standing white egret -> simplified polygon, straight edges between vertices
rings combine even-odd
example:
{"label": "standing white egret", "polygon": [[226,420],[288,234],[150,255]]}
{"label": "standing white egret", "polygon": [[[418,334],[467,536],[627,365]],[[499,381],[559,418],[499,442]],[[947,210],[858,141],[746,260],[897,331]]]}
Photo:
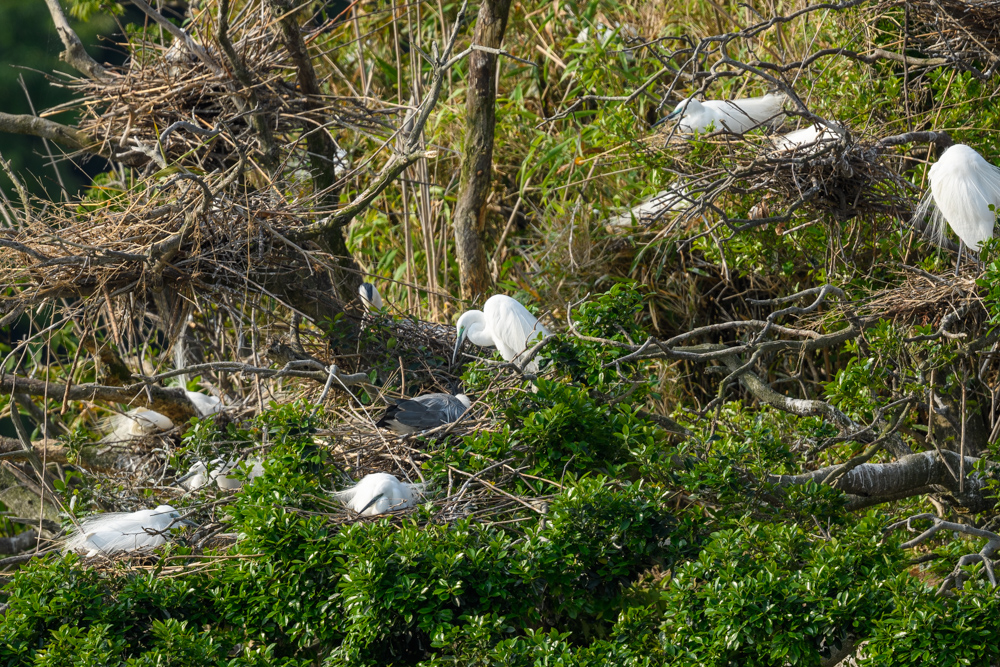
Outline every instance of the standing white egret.
{"label": "standing white egret", "polygon": [[723,131],[736,134],[742,134],[781,115],[785,97],[777,94],[768,94],[762,97],[727,100],[708,100],[701,102],[693,98],[689,98],[680,102],[672,113],[668,115],[667,119],[679,118],[678,131],[686,133],[702,132],[711,127],[716,131]]}
{"label": "standing white egret", "polygon": [[130,513],[107,513],[85,517],[79,521],[79,527],[72,532],[66,540],[63,547],[65,552],[85,552],[88,557],[101,553],[107,555],[116,553],[160,546],[166,542],[165,534],[171,526],[180,521],[178,512],[168,505],[162,505],[152,510],[142,510]]}
{"label": "standing white egret", "polygon": [[966,145],[956,144],[945,150],[937,162],[931,166],[928,174],[930,189],[917,209],[916,218],[921,219],[926,215],[933,201],[934,207],[932,218],[934,232],[939,241],[943,238],[945,221],[960,239],[959,255],[956,265],[956,276],[959,269],[963,245],[977,252],[981,243],[993,237],[996,212],[1000,210],[1000,169],[986,161],[978,152]]}
{"label": "standing white egret", "polygon": [[470,399],[465,394],[430,393],[410,399],[401,400],[390,404],[376,426],[388,428],[399,434],[407,434],[430,429],[457,421],[471,405]]}
{"label": "standing white egret", "polygon": [[361,300],[367,311],[381,311],[384,307],[382,298],[375,286],[370,283],[365,282],[360,285],[359,289],[359,293]]}
{"label": "standing white egret", "polygon": [[333,493],[337,499],[361,515],[372,516],[384,513],[396,509],[401,509],[413,506],[416,500],[423,492],[423,485],[404,483],[392,475],[385,473],[375,473],[364,476],[355,486]]}
{"label": "standing white egret", "polygon": [[142,436],[170,430],[174,426],[171,420],[158,412],[142,407],[138,407],[124,413],[113,415],[104,422],[111,432],[102,439],[106,442],[119,442]]}
{"label": "standing white egret", "polygon": [[[452,363],[456,362],[462,345],[466,339],[478,346],[495,346],[505,360],[520,363],[519,357],[530,347],[550,334],[540,322],[524,306],[514,299],[505,295],[494,295],[487,300],[482,311],[473,310],[463,313],[456,324],[457,334]],[[525,371],[533,373],[538,371],[538,359],[533,359],[524,367]]]}

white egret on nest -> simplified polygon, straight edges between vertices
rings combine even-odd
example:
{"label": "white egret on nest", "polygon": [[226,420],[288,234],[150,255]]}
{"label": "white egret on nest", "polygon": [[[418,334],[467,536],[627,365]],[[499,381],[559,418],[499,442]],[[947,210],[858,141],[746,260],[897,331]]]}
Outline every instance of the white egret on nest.
{"label": "white egret on nest", "polygon": [[375,286],[370,283],[365,282],[360,285],[359,289],[359,293],[361,300],[367,311],[381,311],[384,307],[382,298]]}
{"label": "white egret on nest", "polygon": [[776,153],[788,153],[795,152],[806,155],[814,153],[824,144],[838,140],[843,129],[838,123],[827,121],[820,123],[814,123],[806,127],[781,135],[776,135],[771,137],[774,144]]}
{"label": "white egret on nest", "polygon": [[[495,346],[505,360],[521,364],[520,357],[529,347],[551,334],[524,306],[514,299],[505,295],[494,295],[487,300],[482,311],[474,310],[463,313],[456,324],[457,336],[453,354],[452,365],[456,362],[462,345],[466,339],[478,346]],[[538,359],[532,359],[523,369],[534,374],[538,369]]]}
{"label": "white egret on nest", "polygon": [[63,547],[65,552],[83,552],[88,557],[100,554],[106,555],[160,546],[167,541],[166,533],[173,525],[181,523],[178,512],[168,505],[162,505],[152,510],[142,510],[130,513],[107,513],[85,517],[79,521],[79,526],[68,536]]}
{"label": "white egret on nest", "polygon": [[616,227],[626,227],[635,224],[649,224],[670,213],[677,213],[685,211],[695,204],[696,199],[689,195],[686,187],[679,183],[674,183],[665,190],[659,192],[627,211],[623,213],[608,219],[607,224]]}
{"label": "white egret on nest", "polygon": [[[186,474],[176,480],[177,484],[189,491],[194,491],[214,482],[223,490],[235,490],[240,488],[243,482],[238,478],[229,474],[238,467],[240,461],[216,458],[207,465],[203,462],[199,461],[192,465]],[[253,457],[246,460],[249,469],[248,480],[252,480],[264,474],[262,460],[258,457]]]}
{"label": "white egret on nest", "polygon": [[400,482],[395,476],[385,473],[374,473],[365,476],[354,486],[334,494],[337,499],[361,515],[373,516],[397,509],[412,507],[423,492],[423,485]]}
{"label": "white egret on nest", "polygon": [[946,149],[928,173],[930,188],[920,203],[914,218],[922,219],[928,212],[932,203],[934,207],[931,217],[934,233],[939,242],[943,238],[945,221],[960,239],[959,253],[955,271],[957,276],[964,245],[978,252],[980,244],[993,237],[996,213],[1000,208],[1000,169],[986,161],[978,152],[966,145],[956,144]]}
{"label": "white egret on nest", "polygon": [[375,426],[388,428],[399,434],[407,434],[430,429],[457,421],[471,405],[470,399],[465,394],[430,393],[418,397],[391,402],[384,414]]}
{"label": "white egret on nest", "polygon": [[185,391],[185,395],[194,406],[200,417],[207,417],[222,411],[223,406],[220,398],[198,392]]}
{"label": "white egret on nest", "polygon": [[666,120],[679,118],[678,131],[686,133],[702,132],[711,127],[716,131],[723,131],[735,134],[742,134],[780,116],[783,112],[784,95],[768,94],[762,97],[748,98],[732,100],[708,100],[701,102],[693,98],[686,99],[679,103],[673,112],[667,116]]}
{"label": "white egret on nest", "polygon": [[119,442],[139,437],[169,430],[174,426],[171,420],[158,412],[142,407],[138,407],[124,413],[112,415],[105,422],[105,426],[111,430],[102,440],[106,442]]}

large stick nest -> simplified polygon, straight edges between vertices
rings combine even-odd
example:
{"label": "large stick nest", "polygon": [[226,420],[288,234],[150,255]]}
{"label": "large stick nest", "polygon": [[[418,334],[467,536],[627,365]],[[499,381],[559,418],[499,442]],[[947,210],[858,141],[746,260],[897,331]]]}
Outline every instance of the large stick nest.
{"label": "large stick nest", "polygon": [[[881,18],[892,16],[898,21],[908,20],[908,26],[901,26],[907,33],[907,48],[917,48],[928,57],[944,59],[948,63],[975,74],[982,79],[989,78],[991,72],[1000,62],[1000,2],[993,0],[982,2],[965,2],[961,0],[910,0],[906,2],[888,2],[873,6],[872,14]],[[905,7],[908,11],[908,18],[900,11]]]}

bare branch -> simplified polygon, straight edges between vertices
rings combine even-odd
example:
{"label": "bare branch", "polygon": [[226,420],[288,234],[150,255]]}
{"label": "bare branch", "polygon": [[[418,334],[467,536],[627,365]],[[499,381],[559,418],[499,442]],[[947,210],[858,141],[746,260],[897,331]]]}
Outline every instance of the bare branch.
{"label": "bare branch", "polygon": [[58,0],[45,0],[54,23],[65,48],[59,58],[91,79],[107,81],[113,78],[108,71],[88,54],[80,39],[70,26]]}

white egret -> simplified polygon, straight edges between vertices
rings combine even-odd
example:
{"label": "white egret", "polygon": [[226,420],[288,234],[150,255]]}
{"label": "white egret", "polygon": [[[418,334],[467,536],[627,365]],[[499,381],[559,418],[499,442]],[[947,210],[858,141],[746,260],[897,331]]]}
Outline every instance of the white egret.
{"label": "white egret", "polygon": [[694,199],[688,195],[687,189],[681,184],[674,183],[667,190],[663,190],[626,212],[608,219],[607,224],[617,227],[631,226],[633,224],[648,224],[660,218],[669,213],[680,212],[688,209],[693,205]]}
{"label": "white egret", "polygon": [[[457,334],[452,363],[456,363],[462,344],[466,339],[478,346],[495,346],[505,360],[521,364],[519,357],[530,347],[550,334],[544,326],[524,306],[514,299],[505,295],[494,295],[487,300],[482,311],[473,310],[463,313],[456,324]],[[524,367],[525,371],[533,373],[538,371],[538,359],[533,359]]]}
{"label": "white egret", "polygon": [[384,307],[382,298],[375,286],[370,283],[365,282],[360,285],[359,289],[359,293],[361,300],[367,311],[381,311]]}
{"label": "white egret", "polygon": [[178,512],[168,505],[161,505],[152,510],[142,510],[130,513],[107,513],[85,517],[79,521],[79,527],[72,532],[66,540],[63,547],[65,552],[84,552],[88,557],[100,554],[106,555],[160,546],[168,540],[165,535],[169,528],[180,521]]}
{"label": "white egret", "polygon": [[776,153],[788,153],[795,152],[806,155],[814,153],[824,144],[838,140],[843,129],[839,124],[827,120],[822,123],[815,123],[809,126],[785,134],[771,137],[774,144]]}
{"label": "white egret", "polygon": [[978,152],[966,145],[956,144],[946,149],[927,174],[931,187],[922,200],[915,217],[922,220],[933,202],[934,210],[931,217],[935,235],[939,241],[943,238],[945,221],[960,239],[959,255],[956,265],[956,276],[960,265],[963,245],[977,252],[981,243],[993,237],[996,212],[1000,210],[1000,169],[986,161]]}
{"label": "white egret", "polygon": [[361,515],[373,516],[397,509],[412,507],[423,492],[423,484],[402,483],[392,475],[385,473],[374,473],[365,476],[354,486],[334,494],[337,499]]}
{"label": "white egret", "polygon": [[194,406],[200,417],[208,417],[221,411],[223,407],[221,399],[217,397],[205,394],[199,392],[185,391],[185,395]]}
{"label": "white egret", "polygon": [[[199,461],[192,465],[186,474],[176,480],[177,484],[189,491],[194,491],[214,482],[223,490],[235,490],[240,488],[243,482],[236,477],[229,474],[238,467],[240,461],[216,458],[207,465],[203,462]],[[249,469],[248,474],[248,481],[264,474],[261,458],[253,457],[246,460]]]}
{"label": "white egret", "polygon": [[762,97],[727,100],[708,100],[701,102],[691,97],[680,102],[672,113],[668,115],[667,119],[679,118],[678,131],[686,133],[702,132],[713,126],[715,131],[724,131],[736,134],[742,134],[764,123],[777,118],[781,115],[785,99],[784,95],[768,94]]}
{"label": "white egret", "polygon": [[401,400],[390,404],[376,426],[388,428],[399,434],[407,434],[430,429],[457,421],[471,405],[470,399],[465,394],[430,393],[410,399]]}
{"label": "white egret", "polygon": [[138,407],[124,413],[114,415],[107,419],[105,423],[110,430],[103,440],[107,442],[119,442],[142,436],[170,430],[174,426],[171,420],[158,412],[142,407]]}

